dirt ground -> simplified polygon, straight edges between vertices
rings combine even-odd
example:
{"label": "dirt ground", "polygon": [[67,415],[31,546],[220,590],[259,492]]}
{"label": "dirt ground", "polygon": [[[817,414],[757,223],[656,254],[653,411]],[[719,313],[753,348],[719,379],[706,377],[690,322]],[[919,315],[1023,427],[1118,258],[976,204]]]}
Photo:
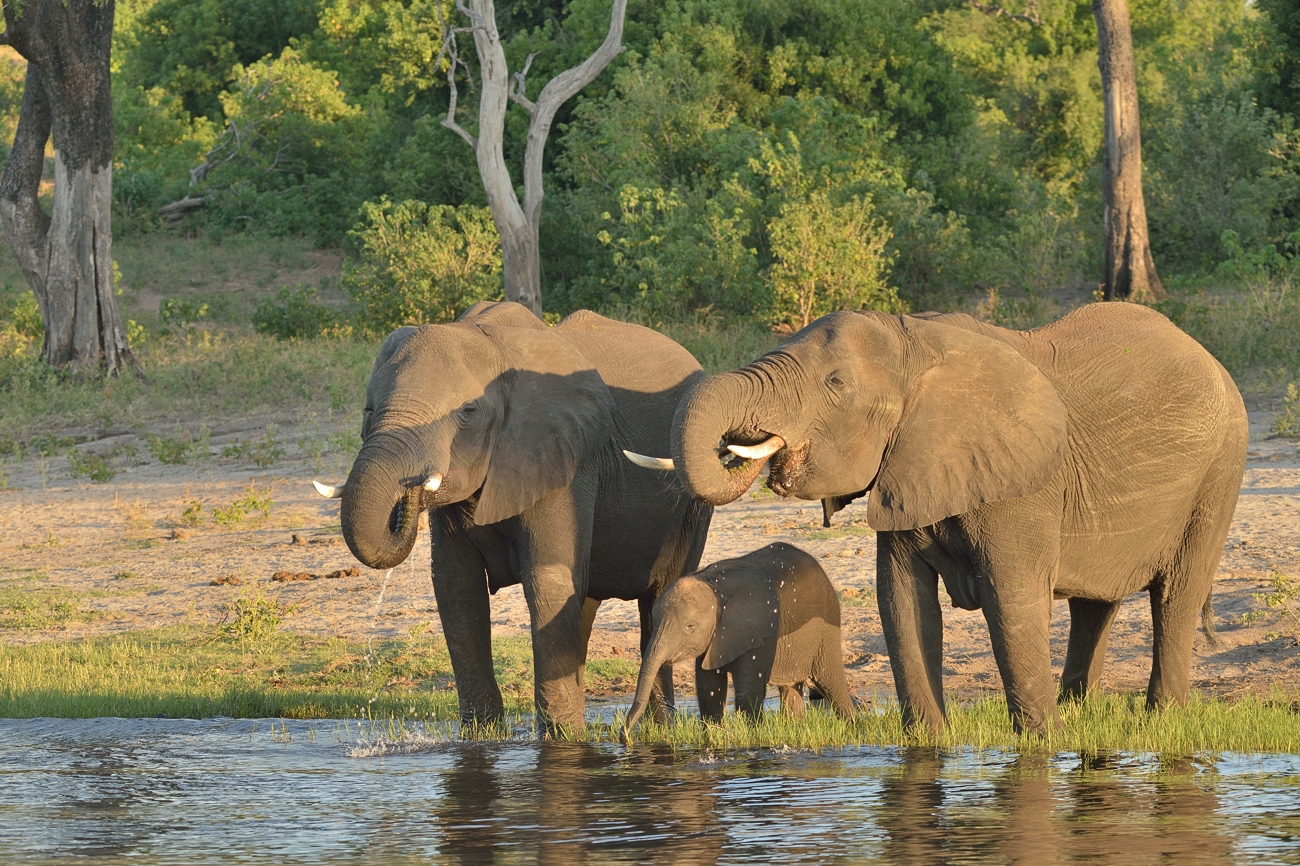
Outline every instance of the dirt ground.
{"label": "dirt ground", "polygon": [[[297,609],[284,626],[297,631],[355,639],[404,637],[421,624],[434,633],[441,629],[429,581],[427,534],[407,562],[393,571],[347,570],[356,564],[339,535],[338,502],[321,499],[310,487],[312,476],[338,483],[346,470],[346,455],[305,454],[293,425],[280,418],[274,434],[285,455],[265,469],[220,456],[223,446],[264,436],[268,418],[211,431],[210,456],[190,465],[166,465],[150,457],[143,437],[129,433],[77,445],[85,453],[139,453],[132,459],[114,458],[119,474],[106,484],[74,477],[68,456],[29,457],[0,467],[0,593],[27,592],[73,599],[82,612],[52,627],[0,628],[0,642],[20,644],[195,622],[218,622],[232,597],[259,587]],[[1267,609],[1259,599],[1274,572],[1300,578],[1300,453],[1295,442],[1264,438],[1271,412],[1252,412],[1252,440],[1241,495],[1217,579],[1215,605],[1221,645],[1212,650],[1198,632],[1192,675],[1195,688],[1220,697],[1300,688],[1300,649],[1294,636],[1300,623],[1275,610],[1247,624],[1241,615]],[[893,685],[875,605],[875,540],[860,502],[838,514],[833,529],[822,530],[820,505],[779,498],[756,487],[750,494],[716,512],[704,561],[711,562],[784,539],[816,554],[844,596],[844,656],[852,689],[861,698],[892,695]],[[1001,688],[981,613],[945,610],[945,688],[963,697]],[[1111,638],[1104,683],[1109,689],[1144,689],[1149,674],[1151,621],[1146,595],[1126,599]],[[638,629],[634,602],[607,602],[599,612],[590,657],[637,659]],[[501,591],[492,601],[494,635],[528,634],[527,609],[519,586]],[[213,508],[225,508],[249,492],[271,492],[270,515],[216,525]],[[1055,605],[1051,639],[1058,674],[1065,652],[1069,613],[1063,600]],[[271,580],[278,571],[317,579]],[[592,696],[604,700],[627,699],[627,693]]]}

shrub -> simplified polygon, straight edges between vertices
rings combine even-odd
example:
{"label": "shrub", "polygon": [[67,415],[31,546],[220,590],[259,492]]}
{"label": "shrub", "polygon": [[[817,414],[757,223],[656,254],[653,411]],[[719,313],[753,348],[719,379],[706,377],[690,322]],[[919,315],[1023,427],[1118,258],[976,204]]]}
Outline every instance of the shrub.
{"label": "shrub", "polygon": [[164,437],[153,434],[146,434],[146,444],[151,455],[162,463],[174,465],[186,463],[209,456],[209,432],[206,426],[201,427],[197,437],[178,425],[173,437]]}
{"label": "shrub", "polygon": [[85,477],[95,483],[106,483],[115,477],[116,471],[103,455],[74,450],[69,453],[70,468],[74,477]]}
{"label": "shrub", "polygon": [[263,517],[267,516],[273,504],[271,492],[267,491],[259,493],[255,489],[255,482],[250,482],[250,487],[244,495],[234,500],[230,505],[225,507],[217,506],[213,509],[215,523],[227,529],[232,529],[242,523],[247,516],[254,513],[259,513]]}
{"label": "shrub", "polygon": [[1270,429],[1273,435],[1288,438],[1300,438],[1300,392],[1294,382],[1288,384],[1282,410],[1274,419]]}
{"label": "shrub", "polygon": [[309,338],[317,336],[337,325],[337,316],[331,309],[317,300],[317,290],[300,284],[295,290],[285,286],[280,288],[274,300],[268,298],[261,301],[253,315],[252,321],[256,332],[274,336],[280,339]]}
{"label": "shrub", "polygon": [[358,256],[345,262],[343,283],[359,307],[359,325],[365,330],[382,334],[404,325],[451,321],[477,301],[502,297],[500,241],[488,209],[471,205],[429,205],[415,199],[396,203],[385,198],[362,205],[362,220],[350,233],[360,251]]}

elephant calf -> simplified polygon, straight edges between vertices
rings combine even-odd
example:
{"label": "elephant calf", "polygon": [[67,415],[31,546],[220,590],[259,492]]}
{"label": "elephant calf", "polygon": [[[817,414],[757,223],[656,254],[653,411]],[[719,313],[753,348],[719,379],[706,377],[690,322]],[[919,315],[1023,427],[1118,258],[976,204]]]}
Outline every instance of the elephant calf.
{"label": "elephant calf", "polygon": [[732,676],[737,710],[756,717],[761,713],[769,683],[779,688],[783,709],[797,713],[803,708],[799,686],[811,682],[831,703],[841,716],[849,717],[853,710],[843,668],[838,594],[813,556],[787,543],[775,543],[738,558],[720,561],[669,586],[653,606],[651,638],[642,663],[635,699],[625,723],[625,738],[644,712],[660,668],[665,665],[695,658],[696,688],[702,718],[718,722],[724,714],[728,673]]}

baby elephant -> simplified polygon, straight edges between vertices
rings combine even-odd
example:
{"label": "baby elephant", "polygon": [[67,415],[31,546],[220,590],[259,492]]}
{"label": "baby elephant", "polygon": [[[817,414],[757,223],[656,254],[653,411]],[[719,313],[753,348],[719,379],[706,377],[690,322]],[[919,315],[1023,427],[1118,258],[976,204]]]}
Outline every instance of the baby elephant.
{"label": "baby elephant", "polygon": [[656,601],[652,615],[652,634],[641,667],[636,696],[625,723],[625,739],[644,711],[661,666],[695,658],[696,691],[702,719],[720,721],[726,702],[728,672],[733,679],[736,709],[755,717],[760,714],[769,684],[779,687],[783,709],[794,714],[802,710],[801,685],[810,681],[831,703],[841,716],[850,717],[852,704],[844,674],[841,647],[839,596],[813,556],[787,543],[775,543],[738,558],[721,561],[673,583]]}

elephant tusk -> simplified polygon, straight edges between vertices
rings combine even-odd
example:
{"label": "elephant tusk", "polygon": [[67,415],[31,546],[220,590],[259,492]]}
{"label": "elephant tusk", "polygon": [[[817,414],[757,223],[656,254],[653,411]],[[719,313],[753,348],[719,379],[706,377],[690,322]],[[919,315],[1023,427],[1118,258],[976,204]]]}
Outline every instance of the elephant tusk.
{"label": "elephant tusk", "polygon": [[727,449],[734,454],[747,459],[765,459],[784,447],[786,443],[780,436],[773,435],[763,442],[752,446],[728,444]]}
{"label": "elephant tusk", "polygon": [[344,490],[344,485],[336,486],[326,485],[314,480],[313,485],[318,493],[324,497],[329,498],[341,498]]}
{"label": "elephant tusk", "polygon": [[443,474],[439,472],[435,472],[428,476],[422,485],[424,490],[431,492],[436,492],[439,488],[443,480]]}
{"label": "elephant tusk", "polygon": [[675,469],[674,463],[671,458],[657,458],[644,455],[626,450],[622,450],[625,457],[633,463],[644,468],[659,470],[666,470],[670,471]]}

